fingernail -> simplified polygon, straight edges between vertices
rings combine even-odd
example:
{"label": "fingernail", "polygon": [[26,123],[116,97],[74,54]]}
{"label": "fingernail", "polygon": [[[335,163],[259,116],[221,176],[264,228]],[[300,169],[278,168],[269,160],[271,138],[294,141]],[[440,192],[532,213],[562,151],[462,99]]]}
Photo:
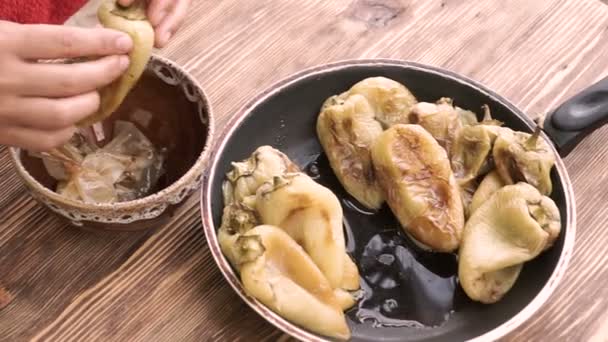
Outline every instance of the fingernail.
{"label": "fingernail", "polygon": [[120,56],[119,59],[119,65],[122,70],[126,69],[128,67],[129,63],[130,62],[128,57],[126,56]]}
{"label": "fingernail", "polygon": [[122,35],[121,37],[116,40],[116,47],[120,50],[125,52],[129,51],[132,47],[132,42],[131,38],[127,35]]}

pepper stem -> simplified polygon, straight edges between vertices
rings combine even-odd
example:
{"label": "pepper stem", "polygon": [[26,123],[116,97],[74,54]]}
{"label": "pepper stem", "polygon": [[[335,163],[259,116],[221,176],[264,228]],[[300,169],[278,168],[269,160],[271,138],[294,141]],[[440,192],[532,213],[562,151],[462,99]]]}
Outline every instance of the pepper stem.
{"label": "pepper stem", "polygon": [[441,97],[437,102],[437,104],[446,104],[452,106],[453,106],[453,99],[451,98],[445,97]]}
{"label": "pepper stem", "polygon": [[533,134],[528,139],[525,144],[527,146],[525,146],[528,150],[535,149],[537,145],[538,138],[543,127],[545,122],[546,116],[545,114],[541,114],[535,119],[534,120],[537,125],[535,129]]}
{"label": "pepper stem", "polygon": [[486,104],[485,104],[481,107],[484,113],[483,120],[484,121],[492,121],[491,111],[490,110],[489,106]]}
{"label": "pepper stem", "polygon": [[123,6],[116,0],[115,1],[115,8],[111,12],[115,15],[122,17],[129,20],[147,20],[147,14],[146,16],[147,9],[147,5],[146,0],[136,0],[132,2],[130,6]]}
{"label": "pepper stem", "polygon": [[525,145],[525,146],[527,150],[531,150],[536,149],[537,144],[538,140],[541,130],[541,126],[537,125],[533,134],[526,140]]}
{"label": "pepper stem", "polygon": [[243,264],[254,261],[259,257],[265,252],[265,248],[262,241],[261,237],[258,235],[243,235],[238,237],[235,243],[235,250],[237,258],[239,264]]}

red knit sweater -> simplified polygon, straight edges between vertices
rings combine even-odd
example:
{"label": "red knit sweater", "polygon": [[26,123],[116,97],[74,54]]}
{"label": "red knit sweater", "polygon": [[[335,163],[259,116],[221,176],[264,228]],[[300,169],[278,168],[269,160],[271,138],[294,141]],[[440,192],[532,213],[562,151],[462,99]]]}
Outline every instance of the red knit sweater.
{"label": "red knit sweater", "polygon": [[62,24],[88,1],[86,0],[0,0],[0,20],[6,20],[19,23],[26,24],[34,23],[39,24]]}

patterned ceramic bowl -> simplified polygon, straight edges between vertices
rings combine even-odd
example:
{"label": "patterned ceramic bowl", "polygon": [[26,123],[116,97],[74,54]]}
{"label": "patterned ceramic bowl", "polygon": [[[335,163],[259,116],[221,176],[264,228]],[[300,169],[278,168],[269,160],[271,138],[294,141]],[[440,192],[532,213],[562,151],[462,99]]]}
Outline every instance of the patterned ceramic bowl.
{"label": "patterned ceramic bowl", "polygon": [[34,198],[76,226],[98,230],[141,230],[158,226],[171,216],[173,211],[193,192],[199,188],[207,158],[209,144],[213,136],[213,119],[211,107],[202,88],[194,78],[173,62],[161,57],[153,55],[143,76],[116,113],[112,116],[111,120],[124,120],[135,123],[155,145],[167,148],[167,158],[165,162],[165,174],[161,178],[155,192],[148,196],[136,200],[111,204],[91,205],[65,198],[54,191],[57,183],[47,172],[41,160],[18,148],[11,148],[10,153],[16,170]]}

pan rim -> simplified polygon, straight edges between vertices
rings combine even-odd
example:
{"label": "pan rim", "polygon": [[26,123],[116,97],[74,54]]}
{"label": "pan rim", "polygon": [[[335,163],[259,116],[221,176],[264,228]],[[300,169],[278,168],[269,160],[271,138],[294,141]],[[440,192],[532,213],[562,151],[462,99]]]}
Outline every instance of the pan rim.
{"label": "pan rim", "polygon": [[[508,109],[522,120],[532,131],[536,124],[512,103],[480,82],[443,68],[406,60],[379,58],[373,59],[345,59],[310,67],[290,75],[269,86],[240,108],[236,112],[227,122],[218,139],[212,143],[211,153],[200,194],[200,206],[203,228],[209,248],[216,264],[226,280],[243,301],[264,319],[285,333],[302,341],[328,341],[327,339],[311,332],[283,318],[246,293],[230,264],[221,251],[217,238],[216,228],[213,221],[210,199],[212,182],[216,174],[218,162],[224,151],[228,141],[252,111],[269,98],[286,88],[303,80],[345,69],[364,66],[393,66],[441,75],[488,96]],[[573,189],[566,167],[557,150],[545,133],[540,132],[544,139],[548,142],[556,157],[555,167],[563,184],[563,190],[566,207],[567,220],[562,231],[564,235],[564,244],[556,266],[548,280],[537,295],[521,310],[508,320],[493,329],[468,341],[493,341],[506,336],[531,318],[546,302],[561,282],[573,253],[576,228],[576,205]]]}

